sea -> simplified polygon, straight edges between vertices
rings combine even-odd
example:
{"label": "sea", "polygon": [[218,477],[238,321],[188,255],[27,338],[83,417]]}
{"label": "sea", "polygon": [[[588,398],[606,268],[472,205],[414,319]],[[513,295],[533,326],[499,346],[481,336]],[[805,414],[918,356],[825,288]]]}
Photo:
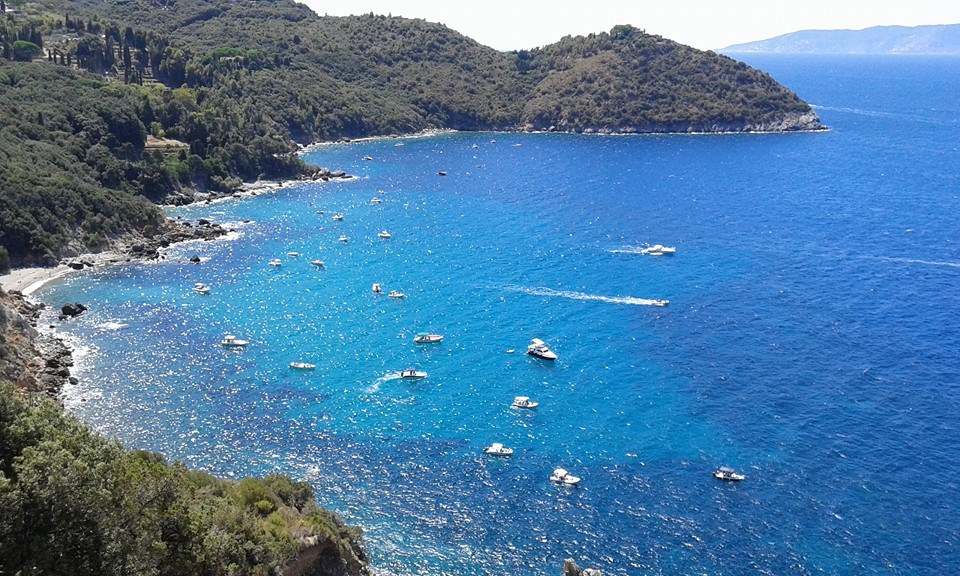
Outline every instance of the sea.
{"label": "sea", "polygon": [[[323,145],[305,151],[305,161],[354,175],[350,181],[297,183],[260,195],[168,210],[171,217],[218,222],[235,231],[221,240],[174,245],[161,260],[96,268],[46,286],[38,296],[52,307],[81,301],[90,311],[60,323],[49,310],[44,320],[76,348],[76,383],[63,393],[66,408],[106,435],[227,478],[282,472],[314,486],[319,503],[360,527],[376,575],[555,575],[566,557],[610,575],[915,575],[956,573],[960,557],[960,58],[749,56],[745,58],[812,103],[829,131],[785,134],[608,136],[547,134],[457,133]],[[552,363],[525,354],[532,338],[541,338],[559,357]],[[550,483],[555,467],[582,478],[576,489]],[[723,464],[747,476],[742,482],[720,482],[712,473]],[[516,450],[511,457],[488,457],[482,449],[496,441]],[[251,342],[239,350],[219,345],[226,333]],[[536,410],[511,409],[515,395],[540,402]],[[674,255],[645,255],[648,243],[676,247]],[[420,331],[444,335],[440,344],[414,344]],[[429,373],[419,381],[399,378],[410,367]],[[315,363],[316,370],[291,370],[290,362]],[[197,281],[212,286],[207,296],[190,290]]]}

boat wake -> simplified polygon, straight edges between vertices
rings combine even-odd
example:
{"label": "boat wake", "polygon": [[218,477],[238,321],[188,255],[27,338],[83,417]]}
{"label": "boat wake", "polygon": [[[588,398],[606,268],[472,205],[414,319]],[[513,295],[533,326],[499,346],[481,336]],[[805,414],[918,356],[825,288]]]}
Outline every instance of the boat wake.
{"label": "boat wake", "polygon": [[377,392],[382,384],[394,380],[401,379],[401,375],[398,371],[394,373],[389,373],[379,378],[372,383],[365,391],[367,393],[372,394]]}
{"label": "boat wake", "polygon": [[645,247],[641,247],[625,247],[607,250],[608,253],[617,254],[630,254],[645,255],[644,248]]}
{"label": "boat wake", "polygon": [[512,292],[517,292],[536,296],[555,297],[581,301],[596,301],[614,304],[645,306],[663,306],[666,301],[658,299],[651,299],[628,296],[608,296],[588,294],[580,292],[555,290],[544,287],[524,287],[520,286],[506,285],[502,289]]}
{"label": "boat wake", "polygon": [[888,118],[918,122],[923,123],[943,125],[952,124],[956,122],[946,122],[933,118],[921,116],[881,111],[844,107],[835,107],[814,105],[810,106],[816,110],[822,110],[852,114],[869,117]]}
{"label": "boat wake", "polygon": [[943,267],[960,268],[960,262],[944,261],[932,261],[917,259],[902,258],[880,257],[879,259],[884,261],[908,264],[915,264],[931,266]]}
{"label": "boat wake", "polygon": [[113,331],[120,330],[128,328],[129,324],[117,322],[109,321],[98,325],[102,330],[106,330]]}

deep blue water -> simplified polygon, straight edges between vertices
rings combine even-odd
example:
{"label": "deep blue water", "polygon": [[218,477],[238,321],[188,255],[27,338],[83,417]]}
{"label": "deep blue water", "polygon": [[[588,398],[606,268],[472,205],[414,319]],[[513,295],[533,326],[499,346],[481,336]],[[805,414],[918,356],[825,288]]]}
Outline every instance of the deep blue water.
{"label": "deep blue water", "polygon": [[[91,310],[58,331],[82,347],[77,371],[83,382],[66,393],[70,410],[129,446],[155,450],[196,467],[234,477],[280,470],[315,485],[319,501],[363,528],[375,570],[391,574],[555,574],[567,555],[610,574],[947,574],[960,565],[960,237],[960,59],[749,58],[816,106],[830,132],[780,135],[600,137],[596,136],[467,134],[321,147],[306,160],[361,176],[353,182],[297,185],[251,199],[178,209],[176,216],[247,223],[238,239],[176,246],[163,262],[126,265],[72,277],[40,294],[49,304],[83,301]],[[545,339],[561,358],[550,365],[521,353],[532,336]],[[547,477],[559,465],[584,478],[577,490],[554,488]],[[748,475],[740,485],[719,483],[710,474],[718,464],[730,464]],[[657,258],[635,253],[644,242],[675,245],[678,254]],[[497,440],[517,449],[509,460],[484,457],[482,447]],[[534,413],[510,410],[509,401],[523,393],[542,403]],[[253,342],[239,353],[216,344],[227,331]],[[446,335],[441,345],[415,346],[412,335],[425,329]],[[394,378],[398,370],[414,366],[431,374],[417,383]],[[407,293],[404,301],[371,294],[372,282]],[[286,366],[293,360],[315,362],[317,371],[297,374]],[[189,290],[199,280],[214,287],[205,298]],[[649,297],[670,299],[666,309],[642,305]],[[184,261],[193,254],[210,258],[199,266]],[[327,261],[322,271],[308,264],[314,257]]]}

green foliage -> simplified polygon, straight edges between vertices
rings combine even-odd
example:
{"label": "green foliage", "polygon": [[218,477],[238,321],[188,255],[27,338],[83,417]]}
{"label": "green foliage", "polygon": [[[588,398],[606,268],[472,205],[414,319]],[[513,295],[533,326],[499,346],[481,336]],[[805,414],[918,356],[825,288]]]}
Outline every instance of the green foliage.
{"label": "green foliage", "polygon": [[336,550],[357,551],[359,532],[346,527],[334,514],[316,508],[310,486],[276,475],[233,483],[176,464],[170,465],[158,454],[125,450],[117,443],[101,437],[50,401],[19,398],[10,385],[0,385],[0,511],[0,574],[126,575],[131,574],[181,575],[236,575],[273,574],[292,560],[300,547],[300,536],[315,535],[330,542]]}
{"label": "green foliage", "polygon": [[43,51],[39,46],[31,42],[20,40],[18,40],[13,43],[12,50],[13,59],[19,61],[28,61],[42,55]]}
{"label": "green foliage", "polygon": [[12,265],[53,263],[75,238],[87,238],[88,245],[149,224],[159,225],[163,216],[143,195],[148,184],[145,178],[157,160],[141,156],[146,131],[139,119],[141,102],[126,91],[103,90],[103,82],[82,82],[75,72],[45,64],[10,64],[0,67],[0,124],[0,243],[8,254]]}

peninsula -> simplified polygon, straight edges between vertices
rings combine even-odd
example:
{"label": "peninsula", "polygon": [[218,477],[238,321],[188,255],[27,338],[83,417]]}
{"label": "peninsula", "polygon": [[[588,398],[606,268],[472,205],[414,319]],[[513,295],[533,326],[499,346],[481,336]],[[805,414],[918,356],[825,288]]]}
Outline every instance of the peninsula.
{"label": "peninsula", "polygon": [[160,6],[145,0],[41,0],[6,12],[0,23],[3,63],[0,76],[0,131],[0,267],[51,266],[65,257],[114,248],[118,238],[133,233],[150,238],[164,227],[156,203],[179,202],[233,192],[242,182],[316,175],[296,154],[299,146],[319,141],[416,132],[429,129],[627,133],[674,132],[770,132],[820,129],[819,119],[806,103],[766,74],[725,56],[700,51],[626,25],[583,37],[568,37],[542,48],[505,53],[490,49],[437,23],[387,16],[322,17],[294,1],[180,0]]}

